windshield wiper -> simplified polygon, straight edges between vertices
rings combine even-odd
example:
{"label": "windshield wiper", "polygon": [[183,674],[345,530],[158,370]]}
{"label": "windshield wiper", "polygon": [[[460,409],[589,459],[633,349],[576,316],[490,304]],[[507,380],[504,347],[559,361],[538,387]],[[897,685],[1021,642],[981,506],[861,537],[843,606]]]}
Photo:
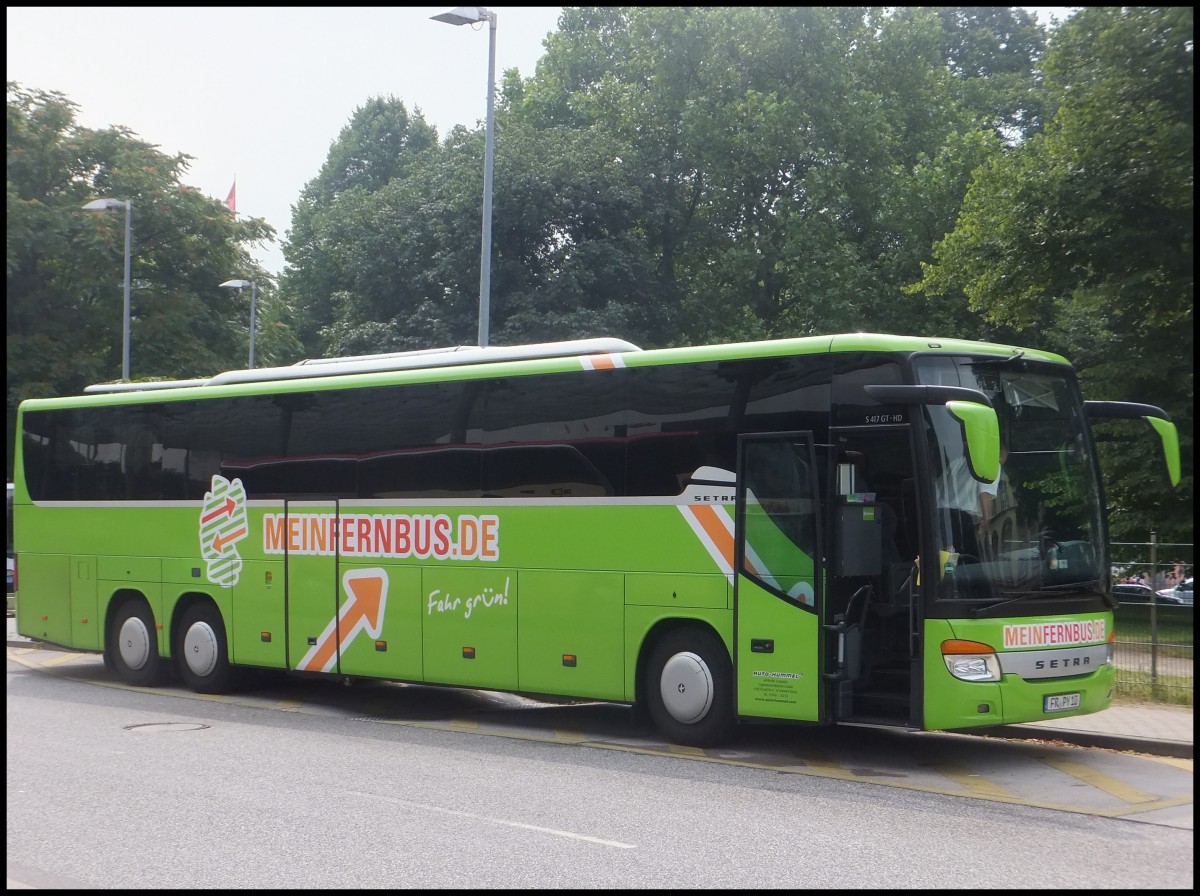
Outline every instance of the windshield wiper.
{"label": "windshield wiper", "polygon": [[1018,596],[1006,599],[971,611],[973,617],[978,618],[998,608],[1005,607],[1043,594],[1043,591],[1030,591],[1028,592],[1019,592]]}
{"label": "windshield wiper", "polygon": [[1099,587],[1101,583],[1098,579],[1089,579],[1076,582],[1058,583],[1051,585],[1044,585],[1041,590],[1046,591],[1085,590],[1089,590],[1097,594],[1103,594]]}
{"label": "windshield wiper", "polygon": [[1073,583],[1048,585],[1037,591],[1013,592],[1004,592],[1008,594],[1016,594],[1016,596],[973,610],[972,615],[978,618],[996,609],[1009,606],[1033,597],[1055,594],[1065,591],[1087,589],[1092,593],[1101,596],[1110,609],[1116,609],[1118,602],[1110,595],[1098,590],[1100,583],[1096,578]]}
{"label": "windshield wiper", "polygon": [[982,366],[1001,366],[1021,360],[1025,354],[1025,350],[1018,350],[1011,355],[1001,358],[996,358],[978,359],[971,362],[973,367]]}

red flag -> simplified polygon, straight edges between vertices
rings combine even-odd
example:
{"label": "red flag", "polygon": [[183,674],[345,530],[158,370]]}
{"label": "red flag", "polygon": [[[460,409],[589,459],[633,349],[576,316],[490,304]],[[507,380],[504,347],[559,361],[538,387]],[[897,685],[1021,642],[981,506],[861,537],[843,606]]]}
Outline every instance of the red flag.
{"label": "red flag", "polygon": [[236,177],[225,201],[228,207],[232,212],[236,213]]}

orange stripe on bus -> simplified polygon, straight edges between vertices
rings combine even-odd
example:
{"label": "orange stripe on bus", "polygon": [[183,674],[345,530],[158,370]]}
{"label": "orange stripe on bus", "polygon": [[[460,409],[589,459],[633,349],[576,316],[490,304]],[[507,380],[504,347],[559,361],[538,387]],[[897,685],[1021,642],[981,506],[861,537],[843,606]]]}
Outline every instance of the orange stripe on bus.
{"label": "orange stripe on bus", "polygon": [[732,535],[724,523],[719,511],[716,507],[708,506],[698,506],[691,509],[695,518],[731,569],[733,565],[733,553],[734,545]]}

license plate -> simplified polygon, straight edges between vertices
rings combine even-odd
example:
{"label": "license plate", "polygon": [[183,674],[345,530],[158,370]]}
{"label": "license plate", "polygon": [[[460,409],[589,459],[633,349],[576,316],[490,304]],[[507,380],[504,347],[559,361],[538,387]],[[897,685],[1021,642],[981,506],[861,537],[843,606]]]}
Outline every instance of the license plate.
{"label": "license plate", "polygon": [[1044,698],[1044,712],[1048,713],[1065,711],[1080,708],[1081,702],[1081,693],[1070,693],[1068,694],[1051,695]]}

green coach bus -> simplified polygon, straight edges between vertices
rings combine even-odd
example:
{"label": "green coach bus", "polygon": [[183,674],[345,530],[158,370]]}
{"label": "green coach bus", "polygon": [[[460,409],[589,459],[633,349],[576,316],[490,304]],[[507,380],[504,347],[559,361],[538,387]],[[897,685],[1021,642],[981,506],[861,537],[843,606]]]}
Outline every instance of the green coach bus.
{"label": "green coach bus", "polygon": [[[614,338],[511,347],[464,347],[303,362],[179,382],[93,386],[77,397],[26,400],[18,409],[13,525],[21,580],[17,630],[35,641],[101,654],[115,677],[150,687],[173,665],[186,685],[204,694],[228,691],[252,667],[345,679],[367,678],[624,703],[645,710],[668,740],[697,747],[721,743],[739,722],[869,723],[940,731],[1025,722],[1104,709],[1114,694],[1113,613],[1103,492],[1089,423],[1100,417],[1143,418],[1162,443],[1168,479],[1179,481],[1178,433],[1163,410],[1144,404],[1084,401],[1070,364],[1056,354],[980,342],[864,333],[646,351]],[[956,469],[967,473],[987,512],[955,506],[938,481]]]}

